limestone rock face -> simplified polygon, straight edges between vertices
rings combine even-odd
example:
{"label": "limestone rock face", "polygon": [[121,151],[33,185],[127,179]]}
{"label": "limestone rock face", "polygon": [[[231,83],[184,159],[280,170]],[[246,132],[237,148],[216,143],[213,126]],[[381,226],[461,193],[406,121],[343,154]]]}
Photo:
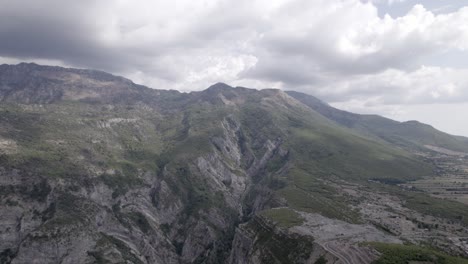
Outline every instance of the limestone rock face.
{"label": "limestone rock face", "polygon": [[[314,236],[312,224],[298,228],[306,217],[304,212],[322,214],[326,217],[350,222],[360,220],[355,206],[363,197],[344,195],[339,186],[381,179],[409,180],[432,173],[432,165],[401,148],[361,135],[327,118],[284,92],[272,89],[258,90],[216,84],[203,91],[187,93],[152,89],[136,84],[124,78],[98,71],[61,68],[22,63],[18,65],[0,65],[0,263],[159,263],[163,264],[206,263],[314,263],[321,257],[331,262],[337,260]],[[271,208],[286,208],[287,215],[275,215]]]}
{"label": "limestone rock face", "polygon": [[[231,253],[227,263],[234,264],[249,263],[253,264],[268,263],[315,263],[319,257],[327,254],[320,245],[315,244],[313,236],[303,236],[285,229],[279,228],[273,223],[262,217],[257,216],[247,222],[241,225],[236,229],[236,233],[233,241]],[[328,257],[333,260],[333,255]]]}
{"label": "limestone rock face", "polygon": [[210,89],[203,93],[188,95],[170,91],[154,90],[133,84],[131,81],[102,72],[39,66],[34,64],[21,64],[14,66],[0,65],[0,99],[1,103],[0,132],[0,259],[2,263],[90,263],[99,262],[122,263],[218,263],[228,258],[237,223],[243,220],[245,195],[251,188],[253,177],[262,177],[261,172],[280,144],[268,138],[259,140],[258,155],[254,154],[239,114],[235,103],[228,104],[233,113],[227,113],[215,117],[218,105],[223,105],[230,100],[243,102],[223,93],[231,88]]}

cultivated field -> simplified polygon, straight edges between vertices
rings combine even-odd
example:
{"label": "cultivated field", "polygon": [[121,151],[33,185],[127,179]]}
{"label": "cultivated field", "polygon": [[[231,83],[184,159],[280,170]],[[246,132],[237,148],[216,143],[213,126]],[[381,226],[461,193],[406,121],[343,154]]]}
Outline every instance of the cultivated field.
{"label": "cultivated field", "polygon": [[468,154],[456,152],[455,153],[437,149],[442,152],[432,152],[423,154],[426,158],[431,160],[436,165],[438,176],[434,177],[427,177],[423,179],[405,184],[401,186],[405,188],[424,191],[435,197],[446,199],[454,200],[468,205]]}

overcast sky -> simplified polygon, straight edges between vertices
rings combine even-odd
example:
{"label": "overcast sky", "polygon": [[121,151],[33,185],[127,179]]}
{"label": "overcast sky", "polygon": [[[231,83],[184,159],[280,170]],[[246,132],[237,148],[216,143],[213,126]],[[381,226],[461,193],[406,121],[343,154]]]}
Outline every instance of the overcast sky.
{"label": "overcast sky", "polygon": [[0,0],[0,63],[13,63],[29,61],[45,64],[99,69],[127,77],[138,83],[159,89],[177,89],[182,91],[201,90],[216,82],[225,82],[230,85],[257,88],[276,88],[306,92],[343,109],[361,113],[375,113],[402,121],[415,119],[432,125],[446,132],[468,136],[468,1],[464,0],[253,0],[95,0],[68,1],[58,0]]}

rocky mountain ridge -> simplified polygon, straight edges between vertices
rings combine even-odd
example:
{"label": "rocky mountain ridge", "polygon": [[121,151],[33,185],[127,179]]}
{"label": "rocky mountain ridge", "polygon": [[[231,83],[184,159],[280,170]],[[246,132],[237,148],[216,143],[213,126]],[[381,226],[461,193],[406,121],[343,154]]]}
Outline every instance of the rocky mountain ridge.
{"label": "rocky mountain ridge", "polygon": [[[395,235],[371,228],[373,219],[361,206],[370,202],[363,193],[381,188],[369,181],[410,181],[435,172],[433,163],[389,141],[376,139],[340,123],[307,104],[282,91],[273,89],[259,90],[216,84],[203,91],[187,93],[151,89],[103,72],[24,64],[0,66],[0,246],[0,263],[315,263],[326,259],[331,263],[340,259],[329,242],[314,236],[314,232],[301,232],[314,226],[310,219],[325,219],[335,226],[352,224],[359,230],[371,233],[369,242],[403,241]],[[445,219],[459,223],[465,207],[453,201],[448,212],[443,211]],[[367,246],[361,249],[371,262],[380,255]],[[403,197],[394,189],[388,189],[389,194]],[[413,211],[420,204],[406,203]],[[441,208],[434,208],[434,214],[442,214]],[[396,208],[405,202],[395,199]]]}

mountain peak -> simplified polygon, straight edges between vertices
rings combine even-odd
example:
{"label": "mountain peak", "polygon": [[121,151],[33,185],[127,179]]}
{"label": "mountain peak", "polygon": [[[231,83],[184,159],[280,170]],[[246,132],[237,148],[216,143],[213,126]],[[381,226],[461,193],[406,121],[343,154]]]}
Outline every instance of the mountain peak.
{"label": "mountain peak", "polygon": [[235,87],[232,87],[224,83],[220,82],[219,82],[217,83],[216,83],[208,87],[206,90],[213,91],[222,91],[232,89]]}
{"label": "mountain peak", "polygon": [[[71,263],[105,262],[110,263],[270,263],[272,259],[282,263],[318,263],[317,258],[337,259],[313,240],[328,237],[327,241],[362,254],[370,260],[370,247],[359,248],[355,240],[400,241],[420,232],[428,237],[420,242],[447,245],[448,238],[466,234],[460,228],[462,223],[468,224],[467,208],[433,197],[423,196],[423,189],[417,192],[396,186],[385,188],[383,184],[395,184],[443,173],[437,163],[422,157],[424,145],[436,150],[459,154],[456,159],[463,157],[465,141],[431,130],[422,130],[377,118],[347,113],[322,104],[304,94],[294,93],[298,100],[279,89],[258,90],[217,83],[202,91],[187,93],[149,89],[104,72],[25,64],[0,66],[0,216],[2,242],[0,246],[0,263],[48,263],[60,260]],[[447,172],[462,172],[462,160],[457,167],[448,166]],[[454,240],[450,247],[453,252],[465,252],[458,249],[460,240]],[[387,220],[396,217],[414,218],[416,222]],[[389,225],[395,233],[385,233],[377,227]],[[382,212],[390,200],[393,211]],[[423,222],[425,218],[433,220],[428,229]],[[406,150],[414,145],[418,156]],[[457,152],[449,152],[452,146],[462,148]],[[265,236],[276,243],[264,243]],[[456,184],[457,190],[464,191],[464,186]],[[277,244],[287,244],[283,251]],[[338,195],[344,190],[351,195]]]}
{"label": "mountain peak", "polygon": [[94,70],[67,68],[56,66],[45,66],[32,63],[20,63],[15,65],[0,64],[0,101],[5,101],[21,103],[50,103],[61,100],[82,100],[117,97],[126,94],[134,93],[141,89],[142,87],[125,78],[107,73],[102,71]]}

